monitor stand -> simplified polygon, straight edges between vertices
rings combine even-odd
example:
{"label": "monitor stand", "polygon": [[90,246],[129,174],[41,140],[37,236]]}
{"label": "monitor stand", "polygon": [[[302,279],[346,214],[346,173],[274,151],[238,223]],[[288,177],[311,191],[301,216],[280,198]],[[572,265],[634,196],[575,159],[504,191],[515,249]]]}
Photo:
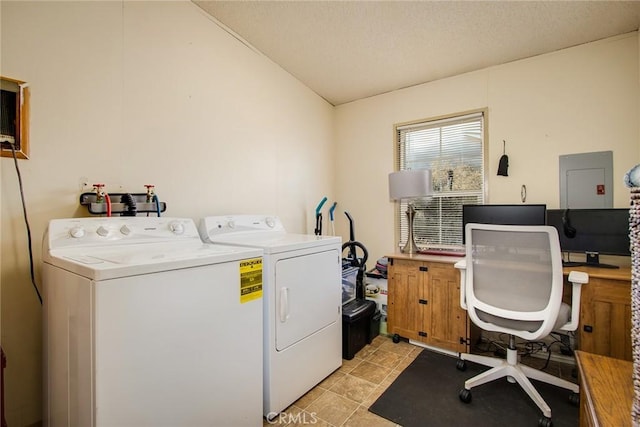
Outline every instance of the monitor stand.
{"label": "monitor stand", "polygon": [[563,267],[573,267],[582,266],[586,264],[582,262],[575,262],[567,261],[563,261],[562,263]]}
{"label": "monitor stand", "polygon": [[581,266],[598,268],[613,269],[618,269],[619,266],[609,264],[599,263],[599,252],[586,252],[586,262],[577,262],[563,261],[563,267],[574,267]]}
{"label": "monitor stand", "polygon": [[604,264],[599,262],[599,253],[597,252],[586,252],[586,261],[585,265],[594,267],[611,269],[615,269],[619,268],[618,266],[609,264]]}

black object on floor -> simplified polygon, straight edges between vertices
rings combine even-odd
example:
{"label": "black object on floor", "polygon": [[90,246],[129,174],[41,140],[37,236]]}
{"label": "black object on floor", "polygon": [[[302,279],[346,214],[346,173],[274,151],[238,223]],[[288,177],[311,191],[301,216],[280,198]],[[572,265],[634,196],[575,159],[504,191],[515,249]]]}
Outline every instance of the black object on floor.
{"label": "black object on floor", "polygon": [[376,302],[363,299],[356,299],[343,305],[342,310],[342,359],[351,360],[355,355],[359,351],[367,344],[372,343],[372,319],[376,313]]}
{"label": "black object on floor", "polygon": [[[459,400],[458,393],[464,386],[464,381],[490,368],[468,361],[466,371],[456,369],[456,358],[424,349],[419,356],[406,368],[369,409],[369,411],[405,427],[498,426],[536,426],[542,414],[535,404],[518,384],[510,384],[506,379],[494,381],[472,389],[472,400],[468,405]],[[579,408],[569,402],[570,391],[558,387],[532,380],[533,384],[551,408],[553,427],[578,427]]]}

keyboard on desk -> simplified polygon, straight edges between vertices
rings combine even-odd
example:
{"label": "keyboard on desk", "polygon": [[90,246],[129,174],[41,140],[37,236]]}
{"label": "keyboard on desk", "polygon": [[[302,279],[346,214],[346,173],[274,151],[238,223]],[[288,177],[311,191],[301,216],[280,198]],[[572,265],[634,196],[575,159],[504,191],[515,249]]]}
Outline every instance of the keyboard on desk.
{"label": "keyboard on desk", "polygon": [[429,248],[423,249],[418,250],[418,254],[432,255],[447,256],[451,256],[464,257],[466,253],[464,248]]}

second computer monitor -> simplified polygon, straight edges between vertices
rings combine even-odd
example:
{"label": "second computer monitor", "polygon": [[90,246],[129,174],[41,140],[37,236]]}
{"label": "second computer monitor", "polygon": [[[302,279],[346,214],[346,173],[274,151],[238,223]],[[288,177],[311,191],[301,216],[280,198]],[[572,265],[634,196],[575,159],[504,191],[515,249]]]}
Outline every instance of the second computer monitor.
{"label": "second computer monitor", "polygon": [[558,230],[561,249],[564,252],[586,254],[586,262],[565,263],[569,265],[578,265],[595,266],[609,268],[616,267],[615,265],[601,264],[598,259],[600,254],[608,255],[631,256],[630,248],[629,209],[623,208],[611,208],[607,209],[552,209],[547,211],[547,224],[553,226]]}

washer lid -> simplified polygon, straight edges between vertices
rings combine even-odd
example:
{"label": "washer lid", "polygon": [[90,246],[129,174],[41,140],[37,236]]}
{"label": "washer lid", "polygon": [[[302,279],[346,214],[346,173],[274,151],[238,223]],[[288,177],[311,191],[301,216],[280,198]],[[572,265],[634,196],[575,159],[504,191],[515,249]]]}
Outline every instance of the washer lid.
{"label": "washer lid", "polygon": [[263,215],[229,215],[227,216],[211,216],[203,218],[200,223],[199,230],[203,241],[244,246],[258,247],[263,249],[266,253],[278,253],[325,246],[341,246],[341,237],[333,236],[320,236],[305,234],[287,233],[281,221],[277,216]]}
{"label": "washer lid", "polygon": [[212,243],[221,243],[231,245],[262,248],[265,254],[272,254],[311,248],[316,248],[326,246],[340,246],[341,242],[341,238],[337,236],[321,236],[280,232],[257,232],[253,233],[242,233],[236,234],[230,233],[211,237]]}
{"label": "washer lid", "polygon": [[43,254],[44,262],[94,280],[100,280],[188,268],[236,261],[262,256],[262,250],[254,248],[209,244],[204,244],[200,242],[183,242],[179,243],[161,243],[132,245],[112,247],[72,248],[53,250]]}

